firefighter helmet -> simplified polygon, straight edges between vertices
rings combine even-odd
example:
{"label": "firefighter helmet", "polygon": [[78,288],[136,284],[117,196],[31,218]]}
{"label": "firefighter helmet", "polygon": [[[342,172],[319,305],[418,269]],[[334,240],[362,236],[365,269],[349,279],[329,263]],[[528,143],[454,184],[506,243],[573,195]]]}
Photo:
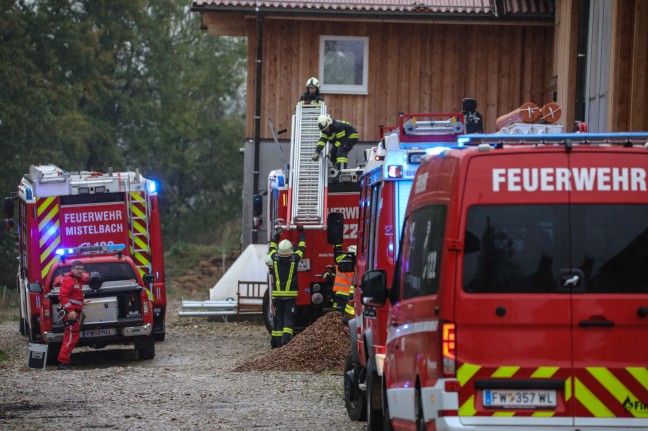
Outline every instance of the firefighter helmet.
{"label": "firefighter helmet", "polygon": [[293,250],[293,246],[291,242],[289,240],[285,239],[279,243],[277,252],[279,256],[283,257],[287,257],[291,255]]}
{"label": "firefighter helmet", "polygon": [[306,83],[306,88],[314,87],[318,89],[320,88],[320,84],[318,79],[314,77],[312,77],[308,79]]}
{"label": "firefighter helmet", "polygon": [[353,245],[352,245],[348,247],[348,252],[351,253],[356,254],[357,250],[357,246]]}
{"label": "firefighter helmet", "polygon": [[333,121],[329,115],[320,115],[317,120],[320,131],[324,130],[331,125]]}

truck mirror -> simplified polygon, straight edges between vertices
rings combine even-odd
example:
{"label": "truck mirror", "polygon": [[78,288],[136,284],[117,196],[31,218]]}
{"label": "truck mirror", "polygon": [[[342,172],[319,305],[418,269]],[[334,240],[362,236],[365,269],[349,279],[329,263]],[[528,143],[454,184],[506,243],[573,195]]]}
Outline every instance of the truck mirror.
{"label": "truck mirror", "polygon": [[89,287],[93,290],[96,291],[100,289],[103,283],[103,282],[102,278],[98,272],[91,272],[90,275],[88,283]]}
{"label": "truck mirror", "polygon": [[387,293],[386,278],[386,271],[382,270],[373,270],[365,273],[362,278],[361,283],[361,295],[363,304],[374,307],[381,307],[385,305]]}
{"label": "truck mirror", "polygon": [[145,284],[149,284],[154,282],[154,275],[150,273],[148,273],[143,275],[143,281]]}
{"label": "truck mirror", "polygon": [[332,212],[327,215],[327,243],[333,245],[341,245],[343,242],[344,216],[342,213]]}
{"label": "truck mirror", "polygon": [[263,213],[263,198],[261,194],[255,194],[253,197],[253,216],[256,217],[260,217]]}
{"label": "truck mirror", "polygon": [[38,294],[42,293],[42,287],[40,283],[36,282],[31,282],[30,284],[29,282],[28,288],[29,292],[34,293],[38,293]]}

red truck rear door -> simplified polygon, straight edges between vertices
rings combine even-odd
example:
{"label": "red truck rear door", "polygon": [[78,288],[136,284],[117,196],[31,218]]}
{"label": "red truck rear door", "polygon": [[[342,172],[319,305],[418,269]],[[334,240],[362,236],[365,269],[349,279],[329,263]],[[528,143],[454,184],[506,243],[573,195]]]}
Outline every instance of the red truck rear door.
{"label": "red truck rear door", "polygon": [[568,191],[560,178],[568,167],[568,157],[565,151],[543,151],[538,148],[505,156],[492,153],[470,159],[465,183],[461,215],[461,233],[464,246],[463,257],[458,267],[459,276],[456,284],[454,318],[456,324],[457,356],[457,378],[460,383],[458,412],[462,425],[523,426],[538,423],[538,417],[549,426],[570,426],[573,422],[573,409],[568,402],[572,360],[572,315],[570,294],[561,290],[556,275],[561,269],[569,267],[568,245],[569,225]]}
{"label": "red truck rear door", "polygon": [[626,150],[603,156],[592,151],[574,151],[570,156],[570,169],[582,179],[571,193],[571,242],[574,291],[572,304],[573,322],[573,401],[576,427],[595,424],[600,427],[629,426],[648,428],[648,321],[648,193],[646,189],[648,166],[648,156],[645,152],[628,154]]}

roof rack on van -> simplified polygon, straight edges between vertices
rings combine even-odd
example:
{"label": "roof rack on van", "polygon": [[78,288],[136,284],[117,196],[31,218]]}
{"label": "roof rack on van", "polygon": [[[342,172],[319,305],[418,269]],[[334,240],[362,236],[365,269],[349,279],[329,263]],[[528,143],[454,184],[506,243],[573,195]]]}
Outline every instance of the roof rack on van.
{"label": "roof rack on van", "polygon": [[506,144],[563,145],[570,147],[575,144],[621,145],[625,147],[631,147],[636,144],[642,145],[648,150],[648,132],[611,132],[609,133],[571,133],[549,134],[477,134],[465,135],[458,137],[458,144],[464,146],[477,146],[481,144],[488,144],[499,146]]}

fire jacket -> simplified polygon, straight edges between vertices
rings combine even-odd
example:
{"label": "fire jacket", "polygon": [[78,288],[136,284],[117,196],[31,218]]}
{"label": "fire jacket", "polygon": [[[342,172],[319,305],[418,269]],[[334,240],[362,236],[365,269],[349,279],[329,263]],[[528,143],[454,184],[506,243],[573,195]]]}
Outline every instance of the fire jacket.
{"label": "fire jacket", "polygon": [[272,297],[296,297],[298,294],[298,283],[297,270],[299,261],[303,258],[306,249],[305,234],[301,232],[299,238],[297,247],[290,256],[283,257],[278,255],[277,250],[277,244],[279,240],[279,235],[277,232],[269,245],[269,254],[273,262],[273,267],[271,270],[274,276],[274,285],[272,291]]}
{"label": "fire jacket", "polygon": [[64,278],[61,284],[59,294],[59,302],[64,309],[68,313],[72,311],[83,311],[83,306],[84,296],[82,290],[82,286],[84,282],[84,278],[77,279],[71,271]]}
{"label": "fire jacket", "polygon": [[324,99],[320,96],[319,89],[312,94],[308,91],[307,91],[300,97],[300,101],[302,101],[308,103],[318,103]]}
{"label": "fire jacket", "polygon": [[359,135],[356,129],[348,122],[339,120],[334,120],[325,131],[320,131],[320,138],[317,144],[316,151],[318,154],[322,152],[327,142],[329,142],[333,144],[336,150],[343,146],[345,150],[350,150],[359,138]]}
{"label": "fire jacket", "polygon": [[351,288],[354,272],[342,272],[337,269],[333,287],[333,292],[347,296],[350,294]]}

